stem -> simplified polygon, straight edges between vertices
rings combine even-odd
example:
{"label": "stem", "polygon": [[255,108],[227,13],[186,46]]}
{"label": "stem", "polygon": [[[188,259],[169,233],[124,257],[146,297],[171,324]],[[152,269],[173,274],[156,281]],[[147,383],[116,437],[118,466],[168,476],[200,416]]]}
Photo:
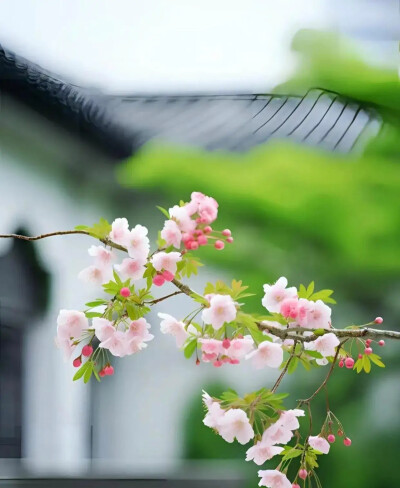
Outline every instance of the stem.
{"label": "stem", "polygon": [[182,291],[177,291],[170,294],[160,298],[152,300],[153,301],[145,302],[145,303],[150,305],[154,305],[164,300],[183,293]]}
{"label": "stem", "polygon": [[281,382],[286,373],[291,362],[295,355],[295,353],[296,341],[293,346],[293,349],[291,354],[285,366],[280,375],[276,381],[272,389],[271,390],[272,393],[275,393]]}

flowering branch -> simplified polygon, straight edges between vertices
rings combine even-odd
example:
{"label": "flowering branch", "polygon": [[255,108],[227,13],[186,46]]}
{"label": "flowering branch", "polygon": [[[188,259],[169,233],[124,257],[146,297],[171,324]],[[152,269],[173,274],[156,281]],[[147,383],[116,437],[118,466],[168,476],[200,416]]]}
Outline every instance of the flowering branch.
{"label": "flowering branch", "polygon": [[[15,234],[1,234],[0,237],[34,241],[54,236],[74,234],[90,235],[105,246],[91,246],[88,251],[94,262],[79,273],[79,279],[99,285],[111,298],[99,298],[86,303],[85,311],[61,310],[57,319],[57,344],[68,357],[75,356],[72,363],[77,370],[73,379],[88,382],[93,375],[97,380],[115,373],[111,361],[114,356],[122,357],[141,352],[154,337],[149,331],[151,326],[146,319],[151,307],[180,294],[186,294],[194,303],[194,309],[181,321],[165,313],[159,313],[161,333],[174,335],[177,347],[183,351],[186,358],[196,357],[196,364],[209,363],[218,368],[226,364],[235,365],[244,359],[251,360],[255,368],[280,368],[281,372],[271,389],[264,388],[241,397],[231,389],[217,399],[202,395],[207,412],[204,424],[213,429],[228,442],[246,444],[253,438],[254,445],[247,450],[246,460],[260,465],[280,454],[281,460],[276,468],[259,471],[260,485],[272,488],[299,488],[298,478],[321,487],[316,471],[318,456],[329,452],[330,444],[334,442],[333,426],[337,423],[339,436],[345,435],[343,426],[327,405],[327,417],[318,435],[313,436],[311,402],[328,384],[337,364],[341,368],[369,373],[372,366],[385,367],[380,358],[372,349],[373,342],[384,347],[384,339],[400,340],[400,332],[372,328],[373,323],[379,325],[384,321],[379,317],[367,324],[339,329],[332,327],[330,303],[334,303],[331,290],[314,291],[314,282],[307,286],[288,287],[287,278],[281,277],[273,284],[265,284],[262,304],[268,313],[264,316],[243,312],[243,299],[251,295],[241,281],[207,283],[203,293],[196,292],[181,280],[196,273],[201,261],[193,254],[200,246],[212,246],[219,252],[234,241],[229,229],[218,231],[211,227],[218,215],[218,203],[212,198],[194,191],[189,202],[176,205],[168,210],[158,207],[167,218],[157,240],[157,247],[151,254],[147,228],[137,225],[130,230],[126,218],[118,218],[111,224],[102,219],[91,227],[79,226],[72,230],[49,233],[31,237]],[[324,380],[309,398],[299,401],[298,408],[306,404],[309,420],[309,430],[303,442],[298,418],[306,415],[302,409],[285,410],[282,400],[288,395],[277,392],[285,375],[293,373],[300,364],[307,370],[330,364],[329,370]],[[169,281],[178,290],[155,299],[152,294],[153,287],[160,287]],[[292,484],[289,480],[291,464],[296,458],[299,463]],[[125,253],[124,259],[116,265],[117,251]],[[343,444],[350,447],[351,440],[345,436]],[[357,361],[352,356],[353,348],[358,350]],[[294,436],[296,444],[288,445]]]}

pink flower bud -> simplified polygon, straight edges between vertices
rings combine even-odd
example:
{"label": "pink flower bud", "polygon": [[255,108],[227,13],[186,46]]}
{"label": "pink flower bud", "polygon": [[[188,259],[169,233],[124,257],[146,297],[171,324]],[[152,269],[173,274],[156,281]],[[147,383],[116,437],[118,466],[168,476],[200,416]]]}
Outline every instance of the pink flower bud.
{"label": "pink flower bud", "polygon": [[212,227],[210,226],[206,226],[205,228],[204,226],[203,232],[206,234],[208,234],[212,232]]}
{"label": "pink flower bud", "polygon": [[367,356],[368,355],[372,354],[373,350],[371,349],[373,348],[367,347],[364,352]]}
{"label": "pink flower bud", "polygon": [[165,270],[164,272],[163,270],[162,276],[165,280],[166,281],[172,281],[174,278],[174,274],[169,271]]}
{"label": "pink flower bud", "polygon": [[344,363],[343,359],[341,359],[338,364],[339,367],[342,368],[344,367]]}
{"label": "pink flower bud", "polygon": [[351,446],[352,442],[350,438],[346,437],[343,442],[346,447]]}
{"label": "pink flower bud", "polygon": [[381,340],[378,342],[379,346],[384,346],[385,345],[385,341],[383,340]]}
{"label": "pink flower bud", "polygon": [[199,243],[196,241],[191,241],[191,244],[190,249],[193,250],[197,250],[199,246]]}
{"label": "pink flower bud", "polygon": [[130,294],[130,289],[127,287],[125,287],[120,290],[120,295],[126,298],[130,296],[131,292]]}
{"label": "pink flower bud", "polygon": [[292,488],[301,488],[299,484],[295,483],[293,483],[292,486]]}
{"label": "pink flower bud", "polygon": [[203,233],[204,232],[200,229],[198,229],[194,231],[194,235],[197,236],[201,236]]}
{"label": "pink flower bud", "polygon": [[219,360],[217,360],[213,362],[213,366],[218,368],[222,366],[223,364],[223,362]]}
{"label": "pink flower bud", "polygon": [[371,345],[372,341],[371,339],[367,339],[365,343],[367,348],[368,347]]}
{"label": "pink flower bud", "polygon": [[340,435],[340,437],[343,436],[343,432],[340,428],[337,433],[339,437]]}
{"label": "pink flower bud", "polygon": [[222,343],[222,347],[226,349],[228,349],[230,346],[230,340],[227,338],[223,340]]}
{"label": "pink flower bud", "polygon": [[184,241],[184,244],[185,248],[189,250],[193,248],[191,247],[193,242],[195,242],[191,239],[187,239],[189,240]]}
{"label": "pink flower bud", "polygon": [[345,364],[346,368],[351,369],[353,368],[355,362],[353,358],[349,357],[345,359]]}
{"label": "pink flower bud", "polygon": [[153,284],[156,286],[162,286],[165,282],[165,278],[161,275],[157,274],[153,279]]}
{"label": "pink flower bud", "polygon": [[358,354],[358,358],[361,359],[363,358],[363,355],[362,354]]}
{"label": "pink flower bud", "polygon": [[383,318],[381,317],[376,317],[374,321],[374,323],[378,324],[382,324],[383,322]]}
{"label": "pink flower bud", "polygon": [[238,359],[230,359],[229,363],[233,365],[236,365],[240,363],[240,360]]}
{"label": "pink flower bud", "polygon": [[223,241],[219,240],[217,240],[214,245],[214,246],[217,250],[221,250],[224,249],[225,245]]}
{"label": "pink flower bud", "polygon": [[331,434],[329,435],[328,435],[327,439],[329,443],[334,443],[335,441],[335,435]]}
{"label": "pink flower bud", "polygon": [[305,480],[306,479],[308,475],[307,471],[304,468],[299,470],[298,475],[301,479]]}
{"label": "pink flower bud", "polygon": [[74,359],[73,364],[73,366],[77,368],[81,366],[82,363],[81,358],[82,357],[77,357],[79,358]]}
{"label": "pink flower bud", "polygon": [[222,235],[227,236],[225,237],[230,237],[231,235],[231,231],[228,229],[226,229],[222,231]]}
{"label": "pink flower bud", "polygon": [[93,352],[93,347],[90,345],[85,345],[82,349],[82,355],[86,357],[90,357]]}
{"label": "pink flower bud", "polygon": [[113,366],[109,365],[105,367],[104,370],[105,375],[112,375],[114,374],[114,370]]}
{"label": "pink flower bud", "polygon": [[234,240],[233,237],[227,237],[226,240],[227,243],[233,243]]}
{"label": "pink flower bud", "polygon": [[102,370],[100,370],[98,374],[99,374],[100,377],[104,377],[106,374],[103,368]]}
{"label": "pink flower bud", "polygon": [[200,361],[197,357],[196,362],[197,367],[199,364],[200,366]]}
{"label": "pink flower bud", "polygon": [[208,238],[206,236],[202,235],[198,237],[198,244],[201,246],[207,245],[208,241]]}

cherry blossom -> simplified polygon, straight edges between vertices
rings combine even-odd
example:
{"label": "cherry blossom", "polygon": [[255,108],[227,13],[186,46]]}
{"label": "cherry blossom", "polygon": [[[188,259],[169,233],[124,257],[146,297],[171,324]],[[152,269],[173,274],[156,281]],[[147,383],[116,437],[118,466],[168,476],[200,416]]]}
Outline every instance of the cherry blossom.
{"label": "cherry blossom", "polygon": [[168,220],[164,222],[164,226],[161,232],[161,238],[165,240],[167,246],[173,246],[178,249],[180,248],[182,238],[182,234],[179,228],[177,223],[173,220]]}
{"label": "cherry blossom", "polygon": [[202,223],[210,224],[216,220],[218,213],[218,204],[214,198],[206,196],[203,196],[199,202],[198,213],[201,219]]}
{"label": "cherry blossom", "polygon": [[258,348],[247,355],[245,359],[252,359],[252,365],[257,369],[261,369],[266,366],[273,368],[278,368],[281,364],[283,360],[283,352],[282,348],[279,344],[270,342],[268,341],[264,341],[258,345]]}
{"label": "cherry blossom", "polygon": [[298,419],[299,416],[304,416],[305,414],[304,410],[298,409],[294,409],[290,410],[287,410],[282,412],[280,416],[280,418],[278,422],[285,428],[289,429],[290,430],[295,430],[299,428],[299,424]]}
{"label": "cherry blossom", "polygon": [[157,253],[152,257],[151,261],[155,269],[158,271],[166,270],[175,275],[177,270],[177,263],[182,260],[182,255],[178,252],[171,252],[167,253],[163,251]]}
{"label": "cherry blossom", "polygon": [[253,460],[255,464],[260,465],[264,464],[268,460],[275,456],[280,454],[284,449],[278,446],[271,446],[262,442],[263,441],[258,441],[255,445],[248,449],[246,455],[246,461],[250,461]]}
{"label": "cherry blossom", "polygon": [[94,265],[90,266],[85,268],[78,273],[78,278],[84,282],[93,284],[97,285],[101,285],[108,282],[112,277],[112,266],[106,267],[98,267]]}
{"label": "cherry blossom", "polygon": [[122,279],[127,279],[129,278],[133,280],[138,280],[142,278],[145,271],[146,270],[145,266],[145,262],[138,259],[126,258],[122,260],[121,264],[115,266],[116,271],[119,273]]}
{"label": "cherry blossom", "polygon": [[196,227],[196,222],[191,217],[186,206],[180,206],[176,205],[168,210],[171,218],[175,220],[181,232],[186,232],[190,233],[194,231]]}
{"label": "cherry blossom", "polygon": [[328,441],[324,438],[319,436],[309,436],[308,440],[308,444],[314,449],[324,454],[328,454],[330,449],[330,445]]}
{"label": "cherry blossom", "polygon": [[110,240],[115,243],[126,247],[128,241],[129,235],[129,226],[128,222],[126,218],[118,218],[113,221],[112,225],[112,229],[109,235]]}
{"label": "cherry blossom", "polygon": [[220,418],[217,429],[219,433],[227,442],[232,443],[235,438],[242,444],[247,444],[254,436],[254,431],[244,410],[234,408],[225,412],[224,416]]}
{"label": "cherry blossom", "polygon": [[264,292],[265,294],[262,300],[262,305],[269,311],[273,313],[280,313],[280,308],[283,301],[290,298],[297,298],[297,289],[294,287],[287,288],[288,280],[284,277],[282,277],[277,280],[275,284],[271,285],[267,284],[264,285]]}
{"label": "cherry blossom", "polygon": [[57,347],[61,350],[64,356],[64,360],[67,361],[71,356],[76,347],[76,346],[72,340],[65,338],[61,338],[57,335],[55,338],[55,343]]}
{"label": "cherry blossom", "polygon": [[336,348],[340,343],[339,339],[337,338],[335,334],[331,333],[327,333],[317,338],[314,342],[315,350],[325,357],[334,356],[336,352]]}
{"label": "cherry blossom", "polygon": [[286,475],[276,470],[258,470],[258,475],[261,479],[258,486],[264,486],[270,488],[293,488],[291,483],[286,476]]}
{"label": "cherry blossom", "polygon": [[154,335],[150,334],[147,330],[151,328],[151,326],[144,317],[138,319],[131,322],[127,331],[126,330],[126,335],[128,339],[137,339],[141,342],[147,342],[153,339]]}
{"label": "cherry blossom", "polygon": [[208,355],[212,355],[214,359],[216,357],[224,351],[222,344],[222,341],[215,339],[206,338],[202,338],[198,340],[201,345],[202,352],[206,353]]}
{"label": "cherry blossom", "polygon": [[161,332],[164,334],[172,334],[175,338],[177,347],[181,348],[184,344],[189,336],[188,332],[185,330],[185,326],[183,322],[177,320],[169,314],[162,313],[158,313],[158,317],[162,319],[160,326]]}
{"label": "cherry blossom", "polygon": [[89,255],[95,258],[95,266],[100,268],[110,266],[115,259],[115,253],[103,246],[96,246],[92,245],[88,250]]}
{"label": "cherry blossom", "polygon": [[130,230],[128,237],[126,245],[128,253],[131,258],[137,259],[142,262],[146,260],[148,256],[150,247],[149,240],[147,236],[148,232],[147,228],[139,224]]}
{"label": "cherry blossom", "polygon": [[273,424],[265,430],[262,436],[262,442],[266,445],[284,444],[288,443],[293,436],[293,431],[283,426],[279,420]]}
{"label": "cherry blossom", "polygon": [[227,295],[222,295],[216,294],[210,298],[209,303],[209,307],[203,310],[202,315],[202,320],[207,324],[211,324],[214,329],[217,330],[221,328],[224,324],[233,321],[236,317],[237,312],[235,304],[231,296]]}
{"label": "cherry blossom", "polygon": [[307,311],[304,318],[302,320],[300,325],[311,328],[320,328],[329,329],[331,325],[331,308],[325,304],[322,300],[317,300],[316,302],[310,301],[308,303]]}
{"label": "cherry blossom", "polygon": [[115,328],[112,322],[104,318],[99,317],[95,317],[92,321],[92,325],[95,330],[95,334],[98,339],[101,342],[105,341],[111,337],[114,333],[116,329]]}
{"label": "cherry blossom", "polygon": [[72,310],[60,310],[57,320],[57,337],[60,339],[64,339],[79,338],[84,330],[88,328],[89,325],[88,320],[83,312]]}
{"label": "cherry blossom", "polygon": [[254,341],[250,336],[246,336],[243,338],[236,338],[231,340],[228,348],[225,353],[229,358],[234,359],[241,359],[253,350],[254,346]]}

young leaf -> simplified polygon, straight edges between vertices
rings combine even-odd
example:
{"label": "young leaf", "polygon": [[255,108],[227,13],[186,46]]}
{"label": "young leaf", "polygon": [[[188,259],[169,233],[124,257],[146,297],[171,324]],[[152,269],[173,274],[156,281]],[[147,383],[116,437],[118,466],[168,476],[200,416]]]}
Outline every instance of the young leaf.
{"label": "young leaf", "polygon": [[87,362],[83,364],[75,374],[73,378],[73,381],[75,381],[79,379],[84,375],[86,370],[88,367],[89,362]]}
{"label": "young leaf", "polygon": [[92,361],[88,361],[86,364],[88,365],[85,371],[84,376],[84,382],[86,385],[90,379],[93,372],[94,367],[94,363]]}
{"label": "young leaf", "polygon": [[160,206],[156,206],[156,208],[162,212],[166,217],[168,219],[170,219],[170,216],[168,211],[164,208]]}
{"label": "young leaf", "polygon": [[188,359],[192,356],[195,351],[197,347],[197,338],[190,338],[184,347],[184,356]]}

